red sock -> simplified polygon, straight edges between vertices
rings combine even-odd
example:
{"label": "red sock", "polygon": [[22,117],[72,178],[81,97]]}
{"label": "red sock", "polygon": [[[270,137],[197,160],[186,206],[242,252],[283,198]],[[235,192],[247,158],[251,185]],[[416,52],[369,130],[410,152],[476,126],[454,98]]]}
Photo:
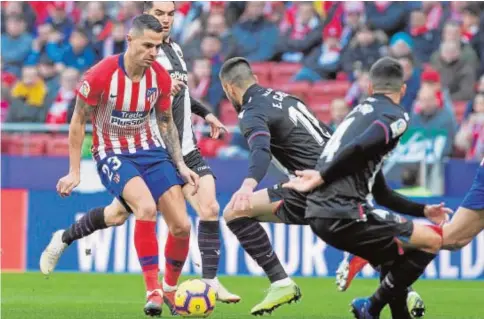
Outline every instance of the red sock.
{"label": "red sock", "polygon": [[171,286],[176,286],[188,254],[189,248],[189,236],[181,238],[179,237],[175,237],[169,232],[165,248],[165,257],[166,261],[165,266],[165,274],[164,279],[167,284]]}
{"label": "red sock", "polygon": [[159,268],[158,265],[158,245],[156,233],[156,221],[148,221],[136,220],[134,235],[134,240],[135,246],[140,263],[142,269],[147,291],[152,291],[159,288],[158,277]]}

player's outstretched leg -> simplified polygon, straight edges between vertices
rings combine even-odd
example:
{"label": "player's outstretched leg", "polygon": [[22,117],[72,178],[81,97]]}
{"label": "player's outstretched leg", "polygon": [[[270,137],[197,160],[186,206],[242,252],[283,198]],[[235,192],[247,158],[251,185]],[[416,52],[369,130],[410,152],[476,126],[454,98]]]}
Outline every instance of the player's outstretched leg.
{"label": "player's outstretched leg", "polygon": [[200,221],[198,227],[198,243],[201,255],[202,263],[202,280],[214,288],[217,293],[217,300],[226,303],[237,303],[242,299],[238,296],[228,291],[220,282],[216,276],[218,271],[221,249],[219,212],[220,208],[216,199],[215,184],[214,177],[210,174],[200,176],[198,193],[192,197],[193,187],[187,183],[183,188],[184,196],[190,203],[200,217]]}
{"label": "player's outstretched leg", "polygon": [[280,202],[271,202],[267,190],[265,189],[253,194],[252,201],[252,210],[243,212],[237,211],[232,211],[227,207],[224,212],[224,216],[228,227],[237,238],[244,249],[257,263],[265,272],[271,283],[269,290],[264,300],[252,308],[251,313],[254,315],[262,315],[266,313],[270,313],[281,305],[297,301],[301,298],[301,293],[299,288],[288,276],[273,249],[266,232],[257,219],[260,219],[265,221],[280,222],[274,214]]}
{"label": "player's outstretched leg", "polygon": [[128,217],[127,211],[121,203],[116,198],[110,205],[104,207],[100,207],[92,209],[71,226],[64,230],[59,230],[54,233],[50,242],[41,255],[40,262],[40,270],[45,275],[51,274],[54,270],[64,250],[75,241],[88,236],[94,232],[109,227],[123,224]]}

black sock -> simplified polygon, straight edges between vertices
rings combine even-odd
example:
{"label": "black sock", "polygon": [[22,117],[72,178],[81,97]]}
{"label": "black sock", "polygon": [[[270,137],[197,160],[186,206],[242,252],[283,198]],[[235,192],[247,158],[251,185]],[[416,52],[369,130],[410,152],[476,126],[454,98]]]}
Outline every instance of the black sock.
{"label": "black sock", "polygon": [[73,224],[67,229],[65,231],[62,236],[62,241],[68,245],[69,245],[74,241],[87,236],[93,233],[94,231],[107,228],[104,218],[104,207],[99,207],[91,210],[77,221],[77,222]]}
{"label": "black sock", "polygon": [[219,235],[219,221],[204,221],[200,220],[199,224],[198,233],[198,243],[201,255],[202,263],[202,278],[207,279],[211,279],[215,278],[217,273],[220,257],[220,249],[221,243]]}
{"label": "black sock", "polygon": [[428,264],[434,259],[437,255],[418,250],[408,252],[396,260],[388,273],[381,283],[374,295],[370,297],[372,304],[369,312],[373,315],[378,315],[385,305],[401,294],[401,290],[405,290],[415,282],[423,273]]}
{"label": "black sock", "polygon": [[240,217],[229,222],[226,224],[238,239],[244,249],[258,264],[262,268],[263,268],[271,283],[288,277],[285,271],[273,249],[266,232],[259,222],[251,218],[245,217]]}
{"label": "black sock", "polygon": [[[389,303],[389,307],[391,311],[392,319],[411,319],[410,313],[407,306],[407,301],[406,303],[407,298],[408,290],[412,288],[409,287],[407,290],[403,290],[397,293],[394,297]],[[384,279],[390,270],[391,268],[391,264],[389,265],[385,265],[380,268],[380,282]]]}

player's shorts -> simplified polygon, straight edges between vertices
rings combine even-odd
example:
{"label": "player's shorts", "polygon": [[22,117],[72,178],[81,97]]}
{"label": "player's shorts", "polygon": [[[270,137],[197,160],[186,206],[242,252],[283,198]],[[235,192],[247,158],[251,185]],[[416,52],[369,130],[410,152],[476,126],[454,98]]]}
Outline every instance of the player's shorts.
{"label": "player's shorts", "polygon": [[[461,205],[463,207],[472,210],[484,210],[484,165],[481,165],[478,169],[474,180],[470,190],[466,195]],[[484,164],[484,160],[483,163]]]}
{"label": "player's shorts", "polygon": [[278,184],[268,189],[268,194],[271,202],[274,202],[282,200],[275,213],[275,214],[284,224],[306,225],[308,224],[305,218],[306,202],[306,196],[303,194],[293,190],[285,188],[282,188],[281,184]]}
{"label": "player's shorts", "polygon": [[141,176],[148,187],[156,204],[159,198],[169,189],[176,185],[183,185],[184,182],[178,173],[174,165],[163,149],[156,149],[147,151],[139,151],[133,154],[114,154],[103,159],[97,162],[98,173],[104,186],[115,197],[131,212],[131,209],[121,195],[128,181],[137,176]]}
{"label": "player's shorts", "polygon": [[183,157],[184,161],[188,168],[189,168],[193,171],[199,175],[199,177],[202,177],[206,175],[211,175],[215,177],[210,167],[206,162],[198,149],[195,149]]}
{"label": "player's shorts", "polygon": [[413,223],[393,217],[389,212],[387,216],[382,216],[381,211],[377,213],[368,211],[366,220],[326,218],[308,218],[308,222],[315,234],[328,244],[338,249],[361,257],[367,260],[375,267],[392,261],[404,252],[398,241],[407,242],[411,236],[413,231]]}

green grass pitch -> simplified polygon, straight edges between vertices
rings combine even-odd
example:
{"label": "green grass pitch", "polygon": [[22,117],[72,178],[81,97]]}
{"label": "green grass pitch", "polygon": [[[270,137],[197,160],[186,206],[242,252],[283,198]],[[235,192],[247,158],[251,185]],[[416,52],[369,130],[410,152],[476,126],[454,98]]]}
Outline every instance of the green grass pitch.
{"label": "green grass pitch", "polygon": [[[144,302],[144,287],[141,275],[55,273],[48,279],[39,273],[13,274],[1,273],[1,319],[17,319],[34,318],[57,319],[63,318],[72,319],[128,319],[145,318],[142,309]],[[375,280],[356,279],[350,290],[345,293],[337,292],[332,278],[294,278],[301,288],[303,297],[300,303],[283,306],[272,314],[271,318],[351,318],[348,304],[354,297],[369,295],[377,285]],[[415,287],[423,297],[427,306],[427,318],[484,318],[484,281],[419,281]],[[210,318],[251,318],[249,312],[252,306],[262,299],[268,286],[268,280],[262,277],[221,277],[222,282],[232,291],[241,295],[242,301],[235,305],[217,304],[215,311]],[[165,308],[163,317],[171,317]],[[382,318],[390,318],[387,312]]]}

